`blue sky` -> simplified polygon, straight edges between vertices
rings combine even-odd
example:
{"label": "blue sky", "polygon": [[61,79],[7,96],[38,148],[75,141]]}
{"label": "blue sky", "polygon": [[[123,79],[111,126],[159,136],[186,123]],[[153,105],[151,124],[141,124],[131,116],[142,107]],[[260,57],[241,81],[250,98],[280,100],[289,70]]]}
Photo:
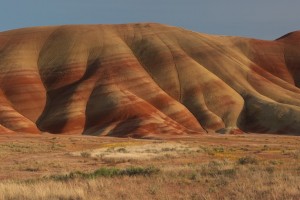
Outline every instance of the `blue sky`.
{"label": "blue sky", "polygon": [[227,35],[235,35],[265,39],[274,39],[289,32],[300,29],[300,0],[6,0],[0,0],[0,31],[31,26],[57,25],[64,24],[108,24],[138,22],[155,22],[178,26],[195,31],[207,33]]}

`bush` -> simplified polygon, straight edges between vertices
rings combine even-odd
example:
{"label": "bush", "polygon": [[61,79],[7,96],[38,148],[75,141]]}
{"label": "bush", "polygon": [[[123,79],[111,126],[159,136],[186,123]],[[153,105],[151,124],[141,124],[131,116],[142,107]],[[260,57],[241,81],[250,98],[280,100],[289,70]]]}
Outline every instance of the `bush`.
{"label": "bush", "polygon": [[159,172],[159,169],[158,168],[150,167],[145,168],[137,167],[131,167],[121,171],[120,174],[121,175],[134,176],[141,175],[145,176],[149,176],[153,174],[155,174]]}
{"label": "bush", "polygon": [[102,167],[104,168],[101,168],[97,170],[90,174],[93,176],[90,177],[86,177],[89,178],[104,177],[110,177],[117,176],[119,175],[121,170],[116,168],[108,168]]}
{"label": "bush", "polygon": [[237,163],[242,165],[251,164],[257,164],[258,162],[258,160],[256,158],[248,156],[244,156],[246,157],[242,157],[238,159]]}

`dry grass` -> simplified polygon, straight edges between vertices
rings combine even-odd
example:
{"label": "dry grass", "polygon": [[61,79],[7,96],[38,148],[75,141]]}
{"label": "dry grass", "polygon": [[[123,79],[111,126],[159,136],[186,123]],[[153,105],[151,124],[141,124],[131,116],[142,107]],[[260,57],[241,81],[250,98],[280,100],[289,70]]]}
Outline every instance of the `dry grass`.
{"label": "dry grass", "polygon": [[[29,138],[23,142],[10,141],[9,145],[5,145],[5,140],[0,141],[0,152],[6,152],[7,157],[0,169],[0,199],[57,199],[61,200],[82,199],[142,199],[194,199],[255,199],[259,200],[272,199],[300,199],[300,140],[296,137],[282,137],[250,135],[246,136],[212,136],[187,139],[179,139],[168,141],[139,140],[127,139],[83,137],[65,137],[57,138],[55,143],[47,138]],[[17,162],[12,162],[20,156],[20,152],[23,158]],[[39,152],[40,147],[39,142],[45,147]],[[53,145],[60,147],[49,151]],[[146,159],[139,159],[148,155],[153,155]],[[127,159],[121,160],[121,157],[127,155]],[[74,146],[69,145],[71,138]]]}
{"label": "dry grass", "polygon": [[292,168],[288,170],[286,167],[270,166],[265,163],[253,165],[241,165],[234,163],[212,161],[206,164],[191,166],[183,166],[180,168],[170,168],[161,172],[157,175],[147,176],[136,176],[102,177],[87,179],[81,177],[64,180],[65,179],[49,179],[33,180],[24,182],[8,181],[0,183],[0,199],[96,199],[127,199],[140,199],[141,195],[145,199],[299,199],[300,195],[300,190],[299,185],[300,175],[299,168]]}

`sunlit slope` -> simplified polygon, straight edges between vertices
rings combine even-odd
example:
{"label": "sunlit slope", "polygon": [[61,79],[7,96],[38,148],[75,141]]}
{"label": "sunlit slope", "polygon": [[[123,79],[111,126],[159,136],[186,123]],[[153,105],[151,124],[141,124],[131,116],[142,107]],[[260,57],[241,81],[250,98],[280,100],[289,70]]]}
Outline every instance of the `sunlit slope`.
{"label": "sunlit slope", "polygon": [[300,49],[299,51],[300,35],[297,31],[274,41],[266,41],[234,37],[217,36],[197,33],[175,27],[150,23],[142,24],[112,25],[81,25],[27,28],[3,32],[0,33],[0,133],[26,132],[31,133],[47,132],[56,133],[145,137],[155,135],[164,135],[200,134],[212,131],[224,133],[238,133],[243,131],[294,134],[300,134],[300,90],[296,87],[300,85]]}

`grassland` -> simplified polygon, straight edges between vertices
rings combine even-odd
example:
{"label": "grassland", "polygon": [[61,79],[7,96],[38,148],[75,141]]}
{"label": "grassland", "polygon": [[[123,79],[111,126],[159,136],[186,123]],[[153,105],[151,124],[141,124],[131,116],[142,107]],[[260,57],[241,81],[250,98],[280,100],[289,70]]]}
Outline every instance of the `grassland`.
{"label": "grassland", "polygon": [[64,200],[79,199],[209,199],[296,199],[300,199],[300,138],[292,136],[281,136],[249,134],[245,135],[213,135],[188,138],[179,138],[155,140],[142,140],[127,138],[94,137],[45,135],[41,136],[25,135],[0,135],[0,199],[57,199]]}

